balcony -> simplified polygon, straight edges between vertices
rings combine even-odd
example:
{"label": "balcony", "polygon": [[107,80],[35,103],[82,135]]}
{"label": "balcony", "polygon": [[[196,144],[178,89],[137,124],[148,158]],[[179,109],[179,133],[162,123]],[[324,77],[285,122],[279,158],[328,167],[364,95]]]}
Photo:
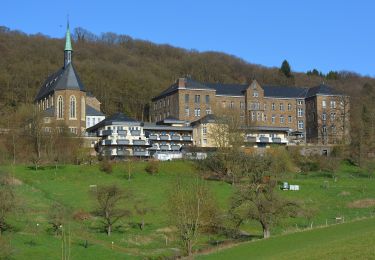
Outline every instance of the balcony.
{"label": "balcony", "polygon": [[98,131],[97,132],[97,136],[107,136],[112,135],[113,131],[111,130],[100,130]]}
{"label": "balcony", "polygon": [[178,141],[182,140],[181,139],[181,136],[179,135],[172,135],[171,138],[171,140]]}
{"label": "balcony", "polygon": [[133,156],[149,156],[149,152],[147,151],[133,151]]}
{"label": "balcony", "polygon": [[149,139],[152,140],[157,140],[158,138],[159,137],[155,134],[151,134],[150,136],[149,134]]}
{"label": "balcony", "polygon": [[269,141],[269,137],[259,137],[259,142],[264,143],[268,143]]}
{"label": "balcony", "polygon": [[182,140],[185,141],[192,141],[192,137],[189,135],[184,135],[186,136],[182,136]]}
{"label": "balcony", "polygon": [[117,144],[120,145],[129,145],[130,141],[126,139],[117,139]]}
{"label": "balcony", "polygon": [[281,138],[277,137],[273,138],[272,137],[272,142],[275,143],[281,143],[282,139],[281,141]]}
{"label": "balcony", "polygon": [[140,136],[141,132],[140,130],[131,130],[131,135],[134,136]]}
{"label": "balcony", "polygon": [[180,146],[178,145],[171,145],[171,149],[174,151],[179,151],[180,150]]}
{"label": "balcony", "polygon": [[129,156],[129,151],[125,150],[118,150],[117,153],[118,156]]}
{"label": "balcony", "polygon": [[169,145],[160,145],[160,150],[170,150]]}
{"label": "balcony", "polygon": [[102,143],[100,144],[105,145],[111,145],[116,143],[111,141],[113,140],[102,140]]}
{"label": "balcony", "polygon": [[246,141],[249,142],[255,143],[257,140],[257,138],[252,136],[247,136]]}
{"label": "balcony", "polygon": [[169,135],[160,135],[160,140],[169,140]]}
{"label": "balcony", "polygon": [[149,148],[149,150],[158,150],[158,145],[157,144],[153,144],[152,147]]}
{"label": "balcony", "polygon": [[133,145],[146,145],[146,141],[144,140],[133,140]]}
{"label": "balcony", "polygon": [[125,130],[117,130],[117,134],[119,135],[126,136],[127,135],[127,131]]}

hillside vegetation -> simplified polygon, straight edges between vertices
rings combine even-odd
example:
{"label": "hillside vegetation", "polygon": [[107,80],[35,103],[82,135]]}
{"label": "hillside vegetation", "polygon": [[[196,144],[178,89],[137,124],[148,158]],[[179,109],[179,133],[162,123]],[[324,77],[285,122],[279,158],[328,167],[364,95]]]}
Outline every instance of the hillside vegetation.
{"label": "hillside vegetation", "polygon": [[[108,114],[118,111],[125,112],[140,119],[147,120],[147,110],[151,98],[173,83],[178,78],[189,74],[196,80],[207,82],[238,83],[245,83],[255,78],[261,83],[280,85],[313,86],[324,82],[353,96],[358,96],[360,90],[365,83],[375,84],[375,79],[360,76],[350,72],[331,73],[326,77],[316,72],[307,74],[294,72],[289,78],[279,72],[279,68],[269,68],[259,65],[249,63],[239,58],[222,53],[214,52],[200,52],[178,48],[167,45],[159,45],[151,42],[134,39],[126,35],[117,35],[113,33],[107,33],[97,36],[81,28],[76,28],[73,35],[74,63],[87,90],[93,92],[102,103],[104,112]],[[63,53],[64,39],[55,39],[41,34],[33,35],[27,35],[18,31],[12,31],[5,27],[0,27],[0,108],[3,113],[9,109],[23,103],[32,102],[39,88],[48,75],[54,72],[63,65]],[[293,61],[291,65],[293,70]]]}

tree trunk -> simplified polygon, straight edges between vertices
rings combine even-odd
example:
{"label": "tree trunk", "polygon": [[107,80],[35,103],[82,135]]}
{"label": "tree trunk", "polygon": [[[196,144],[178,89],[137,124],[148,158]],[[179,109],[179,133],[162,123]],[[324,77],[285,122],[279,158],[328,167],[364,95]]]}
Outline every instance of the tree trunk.
{"label": "tree trunk", "polygon": [[110,223],[107,227],[107,235],[110,236],[111,234],[111,225]]}
{"label": "tree trunk", "polygon": [[144,225],[145,225],[144,219],[142,219],[140,227],[142,231],[144,229]]}
{"label": "tree trunk", "polygon": [[192,254],[192,242],[193,241],[189,240],[187,242],[187,250],[188,256],[191,256]]}
{"label": "tree trunk", "polygon": [[266,239],[270,237],[270,230],[268,226],[264,225],[263,226],[263,237]]}

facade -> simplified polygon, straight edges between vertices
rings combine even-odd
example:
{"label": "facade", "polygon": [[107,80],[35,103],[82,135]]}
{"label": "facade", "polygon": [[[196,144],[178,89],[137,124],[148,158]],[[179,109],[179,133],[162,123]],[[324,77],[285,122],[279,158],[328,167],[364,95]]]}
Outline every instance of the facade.
{"label": "facade", "polygon": [[101,156],[122,157],[128,156],[143,157],[149,157],[159,153],[178,155],[182,155],[182,149],[192,145],[192,128],[184,122],[170,118],[156,124],[144,123],[128,117],[122,113],[118,113],[87,129],[89,135],[95,134],[99,137],[99,141],[95,145],[96,150]]}
{"label": "facade", "polygon": [[[289,140],[298,143],[304,142],[332,144],[346,139],[349,135],[349,97],[325,85],[321,85],[313,88],[272,86],[261,85],[255,80],[250,84],[237,84],[203,83],[195,81],[190,78],[179,78],[177,82],[152,99],[151,114],[151,121],[160,121],[167,117],[172,116],[178,119],[193,122],[211,114],[222,114],[231,111],[237,115],[245,128],[249,131],[254,127],[252,133],[260,137],[267,137],[272,138],[286,132]],[[198,137],[197,144],[206,145],[203,137]],[[321,120],[329,116],[333,120]],[[323,109],[324,101],[328,105]],[[342,121],[342,114],[346,116]],[[336,104],[328,108],[330,104]]]}
{"label": "facade", "polygon": [[74,67],[72,60],[73,56],[73,52],[70,35],[69,26],[68,24],[66,35],[66,39],[64,53],[64,66],[48,77],[41,87],[34,101],[36,104],[39,110],[43,112],[44,116],[45,131],[48,132],[52,130],[52,127],[59,127],[60,129],[67,127],[71,133],[78,135],[82,135],[94,116],[96,120],[101,120],[105,117],[100,111],[100,102],[93,96],[88,96],[82,83]]}

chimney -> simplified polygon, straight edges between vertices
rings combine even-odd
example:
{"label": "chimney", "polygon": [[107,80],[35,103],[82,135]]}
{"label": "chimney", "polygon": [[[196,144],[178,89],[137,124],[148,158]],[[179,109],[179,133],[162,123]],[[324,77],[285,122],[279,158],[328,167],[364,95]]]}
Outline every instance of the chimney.
{"label": "chimney", "polygon": [[177,82],[178,82],[178,88],[185,88],[186,82],[186,78],[179,78]]}

